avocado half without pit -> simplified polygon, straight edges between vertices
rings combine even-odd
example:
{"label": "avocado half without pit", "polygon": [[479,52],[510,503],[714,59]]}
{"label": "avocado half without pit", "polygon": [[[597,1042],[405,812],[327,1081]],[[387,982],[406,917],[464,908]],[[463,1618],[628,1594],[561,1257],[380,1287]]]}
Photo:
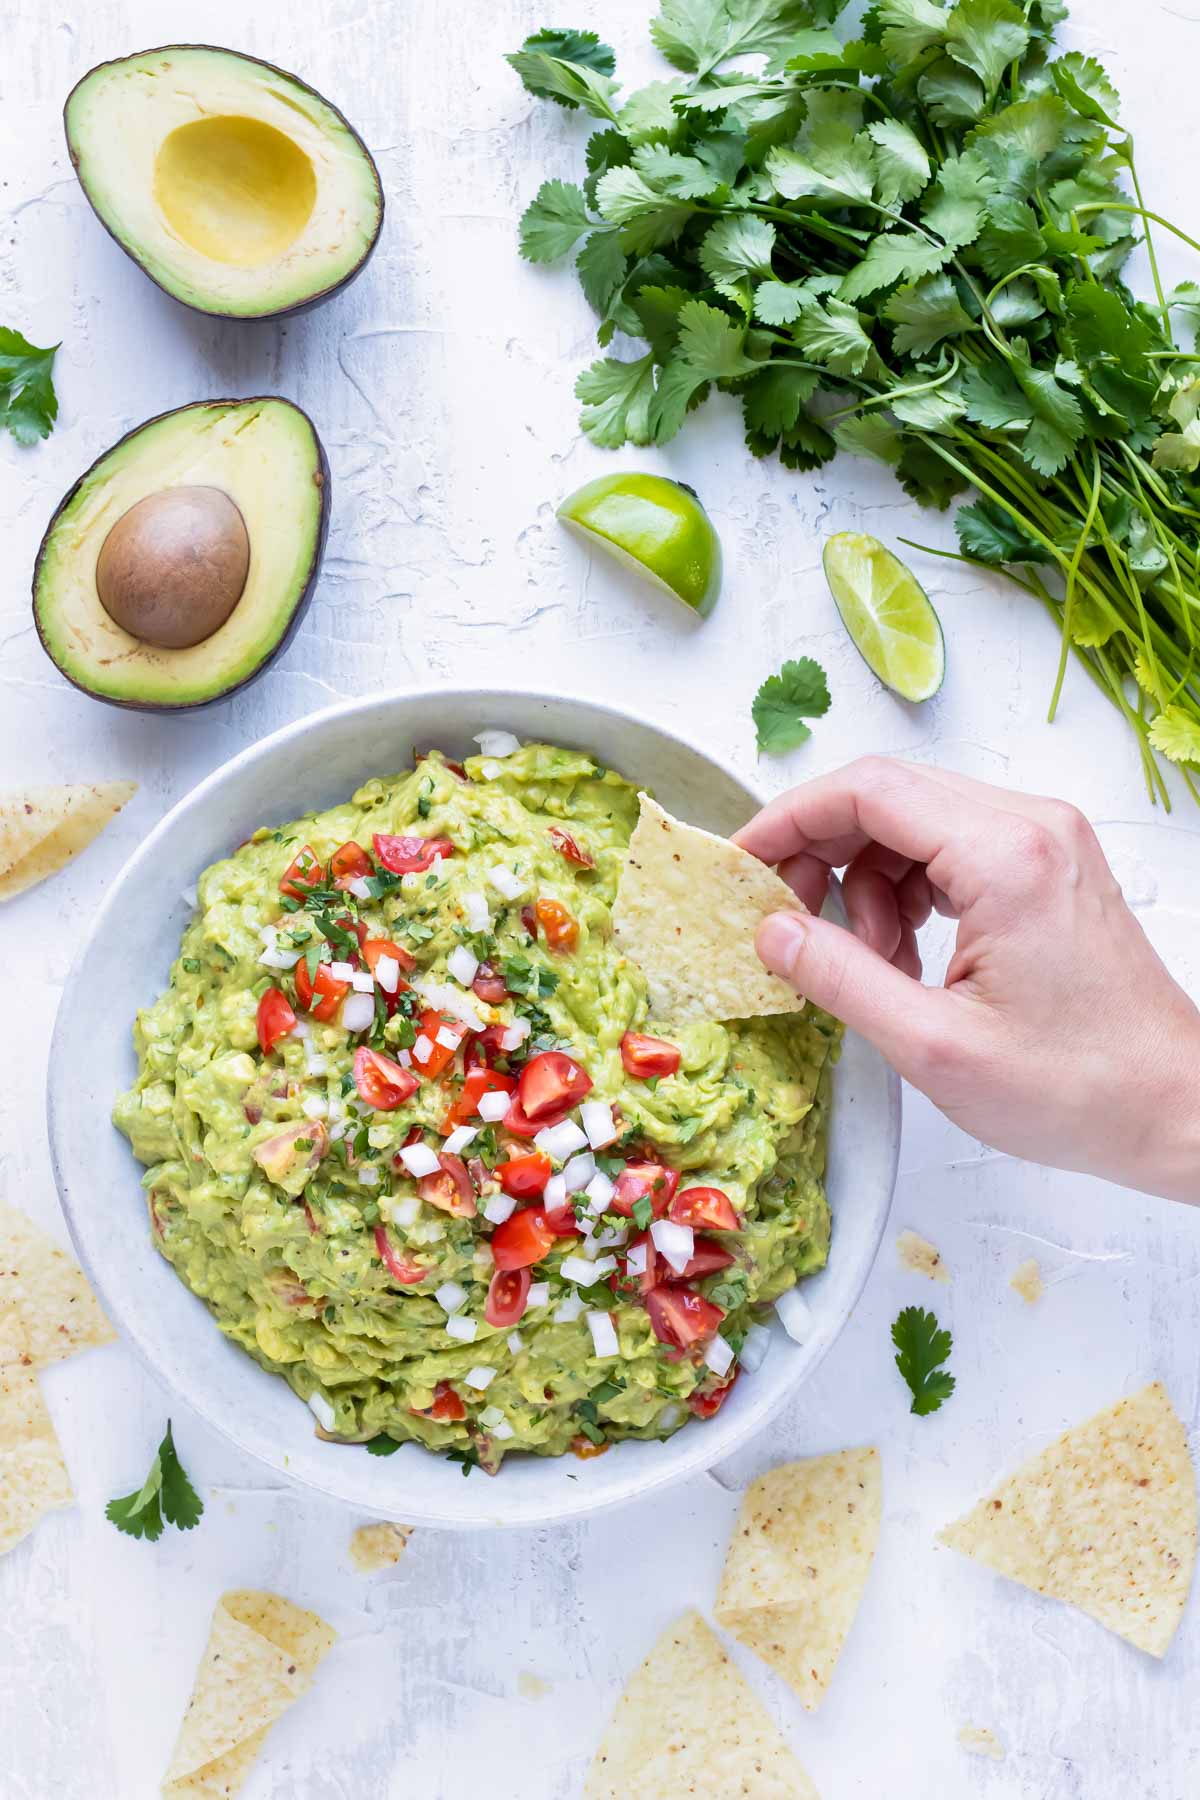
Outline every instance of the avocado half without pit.
{"label": "avocado half without pit", "polygon": [[308,416],[284,399],[200,402],[157,417],[135,429],[95,462],[63,499],[44,535],[34,574],[34,617],[43,646],[66,678],[82,690],[111,703],[142,710],[184,710],[226,697],[256,677],[288,643],[315,588],[328,527],[329,471],[323,448]]}
{"label": "avocado half without pit", "polygon": [[375,164],[360,137],[338,110],[297,77],[239,52],[181,44],[142,52],[93,68],[71,91],[64,112],[68,150],[87,199],[116,242],[167,293],[200,312],[232,317],[266,318],[310,306],[340,290],[361,271],[375,246],[383,218],[383,194]]}

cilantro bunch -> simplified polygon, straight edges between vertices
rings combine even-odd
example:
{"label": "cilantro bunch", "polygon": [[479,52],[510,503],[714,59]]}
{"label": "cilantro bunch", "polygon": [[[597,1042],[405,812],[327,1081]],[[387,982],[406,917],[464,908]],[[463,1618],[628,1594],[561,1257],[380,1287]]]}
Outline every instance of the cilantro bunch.
{"label": "cilantro bunch", "polygon": [[[542,30],[508,59],[531,93],[600,120],[587,143],[583,185],[547,180],[520,222],[521,254],[539,264],[572,256],[605,349],[619,333],[646,346],[640,355],[604,355],[577,378],[584,432],[602,447],[668,442],[716,387],[740,399],[749,451],[809,471],[843,450],[885,462],[916,501],[941,508],[969,493],[955,520],[963,561],[1001,568],[1053,616],[1063,640],[1052,718],[1072,652],[1136,734],[1151,797],[1170,802],[1158,755],[1177,763],[1194,798],[1200,753],[1200,358],[1176,334],[1200,325],[1200,284],[1163,291],[1150,230],[1156,224],[1200,247],[1145,207],[1116,92],[1095,58],[1054,49],[1061,0],[875,0],[851,41],[831,29],[844,0],[663,0],[649,31],[673,71],[622,99],[612,51],[589,32]],[[1153,299],[1135,299],[1120,272],[1140,235],[1149,249]]]}

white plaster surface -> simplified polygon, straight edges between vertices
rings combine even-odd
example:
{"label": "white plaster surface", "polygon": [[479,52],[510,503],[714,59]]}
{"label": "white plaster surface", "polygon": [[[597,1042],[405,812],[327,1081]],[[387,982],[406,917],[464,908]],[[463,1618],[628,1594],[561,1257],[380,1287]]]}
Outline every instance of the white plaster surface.
{"label": "white plaster surface", "polygon": [[[515,221],[541,179],[580,168],[584,124],[525,96],[500,57],[545,20],[531,0],[291,0],[285,7],[101,0],[66,17],[37,0],[7,0],[0,14],[0,316],[43,344],[61,338],[59,429],[32,452],[0,439],[0,774],[5,782],[135,776],[141,789],[126,812],[78,866],[3,910],[0,1188],[60,1233],[41,1121],[46,1049],[67,968],[99,890],[170,802],[244,744],[330,700],[415,681],[533,682],[617,697],[753,766],[752,693],[784,656],[808,650],[827,664],[835,705],[806,748],[768,770],[777,787],[869,749],[893,751],[1077,801],[1097,822],[1147,930],[1183,979],[1199,992],[1200,818],[1182,792],[1170,817],[1149,807],[1132,751],[1091,686],[1074,676],[1056,726],[1043,723],[1057,646],[1026,597],[971,570],[916,557],[948,630],[949,678],[933,703],[909,710],[876,687],[842,633],[818,568],[823,534],[846,527],[949,543],[947,521],[919,515],[882,470],[843,461],[812,478],[749,460],[725,401],[668,449],[625,459],[690,480],[711,508],[727,548],[727,591],[701,630],[565,537],[552,515],[563,492],[615,463],[579,436],[571,383],[592,350],[590,313],[570,276],[519,262]],[[709,1607],[740,1486],[779,1459],[867,1440],[882,1446],[886,1495],[883,1539],[855,1629],[825,1707],[809,1718],[767,1669],[735,1653],[828,1800],[1193,1800],[1200,1791],[1200,1601],[1161,1667],[1072,1613],[997,1581],[933,1545],[933,1533],[1018,1457],[1141,1381],[1161,1376],[1193,1431],[1200,1406],[1200,1214],[991,1155],[910,1096],[893,1226],[859,1312],[814,1380],[753,1449],[685,1492],[568,1529],[480,1536],[418,1532],[397,1568],[367,1580],[349,1568],[350,1512],[277,1483],[177,1408],[176,1439],[208,1502],[201,1529],[148,1546],[118,1536],[102,1504],[139,1481],[164,1424],[164,1397],[119,1346],[56,1368],[44,1380],[80,1500],[0,1562],[0,1795],[5,1800],[143,1800],[156,1793],[218,1592],[240,1583],[276,1587],[327,1615],[342,1635],[309,1696],[274,1733],[245,1800],[566,1800],[577,1793],[606,1708],[655,1635],[687,1602]],[[53,503],[93,457],[143,417],[199,397],[284,392],[312,413],[333,463],[333,524],[320,591],[288,654],[249,692],[194,716],[160,720],[99,706],[67,687],[41,652],[30,620],[27,573]],[[390,207],[380,249],[362,281],[324,310],[283,324],[229,325],[191,315],[151,287],[102,231],[70,173],[58,117],[67,89],[93,63],[155,42],[226,41],[303,73],[347,111],[377,155]],[[1124,95],[1150,203],[1194,230],[1195,5],[1087,0],[1065,38],[1104,55]],[[907,1302],[932,1302],[956,1332],[954,1401],[928,1420],[911,1419],[889,1354],[889,1322]],[[616,44],[627,79],[649,76],[648,0],[572,0],[552,21],[595,25]],[[907,1225],[934,1239],[954,1273],[948,1290],[901,1271],[892,1240]],[[992,1727],[1008,1749],[1003,1763],[967,1757],[955,1737],[966,1722]],[[1049,1291],[1031,1312],[1007,1284],[1029,1254],[1042,1260]],[[1167,249],[1171,277],[1197,271]]]}

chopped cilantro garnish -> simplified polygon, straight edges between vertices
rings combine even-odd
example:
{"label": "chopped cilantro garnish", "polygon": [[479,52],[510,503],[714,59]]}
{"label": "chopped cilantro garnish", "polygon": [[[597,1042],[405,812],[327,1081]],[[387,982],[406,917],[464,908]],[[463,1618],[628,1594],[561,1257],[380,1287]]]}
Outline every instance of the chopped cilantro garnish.
{"label": "chopped cilantro garnish", "polygon": [[472,1445],[465,1450],[453,1449],[446,1452],[446,1460],[462,1464],[462,1473],[464,1477],[468,1476],[472,1469],[480,1467],[477,1449]]}
{"label": "chopped cilantro garnish", "polygon": [[[547,967],[533,963],[529,956],[519,953],[502,958],[502,972],[510,992],[521,996],[532,1002],[552,995],[558,985],[558,974]],[[549,1028],[552,1024],[547,1017],[546,1024]]]}
{"label": "chopped cilantro garnish", "polygon": [[912,1394],[911,1413],[923,1416],[936,1411],[955,1389],[955,1377],[939,1367],[949,1358],[952,1346],[952,1333],[939,1327],[937,1319],[931,1312],[910,1306],[902,1310],[893,1324],[891,1334],[897,1353],[894,1362]]}
{"label": "chopped cilantro garnish", "polygon": [[373,1456],[389,1456],[393,1454],[401,1447],[400,1443],[385,1433],[381,1433],[366,1443],[366,1451]]}
{"label": "chopped cilantro garnish", "polygon": [[419,816],[423,819],[428,818],[431,810],[431,797],[427,794],[423,794],[418,797],[417,804],[417,809]]}
{"label": "chopped cilantro garnish", "polygon": [[142,1487],[127,1495],[110,1501],[105,1510],[106,1516],[122,1533],[155,1542],[162,1535],[164,1519],[181,1530],[190,1530],[197,1524],[204,1510],[204,1506],[180,1462],[174,1445],[171,1425],[170,1420]]}
{"label": "chopped cilantro garnish", "polygon": [[653,1215],[653,1206],[651,1196],[644,1193],[632,1202],[632,1217],[639,1230],[647,1230],[651,1223]]}
{"label": "chopped cilantro garnish", "polygon": [[194,958],[184,958],[181,965],[184,970],[192,975],[201,972],[202,965],[200,961]]}

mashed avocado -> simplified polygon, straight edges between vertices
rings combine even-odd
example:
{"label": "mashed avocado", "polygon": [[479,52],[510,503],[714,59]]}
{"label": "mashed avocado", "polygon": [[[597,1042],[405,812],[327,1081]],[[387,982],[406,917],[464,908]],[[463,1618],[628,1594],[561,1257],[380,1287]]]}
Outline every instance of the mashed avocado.
{"label": "mashed avocado", "polygon": [[646,1018],[645,980],[611,943],[610,913],[639,802],[631,784],[579,753],[532,743],[509,755],[454,764],[433,752],[406,775],[369,781],[345,804],[254,837],[207,871],[166,992],[136,1020],[139,1077],[113,1114],[143,1164],[155,1243],[227,1334],[309,1402],[326,1435],[384,1452],[412,1439],[494,1470],[507,1450],[589,1454],[622,1437],[661,1438],[722,1403],[756,1312],[827,1260],[830,1223],[823,1182],[829,1080],[839,1029],[821,1012],[670,1030]]}

